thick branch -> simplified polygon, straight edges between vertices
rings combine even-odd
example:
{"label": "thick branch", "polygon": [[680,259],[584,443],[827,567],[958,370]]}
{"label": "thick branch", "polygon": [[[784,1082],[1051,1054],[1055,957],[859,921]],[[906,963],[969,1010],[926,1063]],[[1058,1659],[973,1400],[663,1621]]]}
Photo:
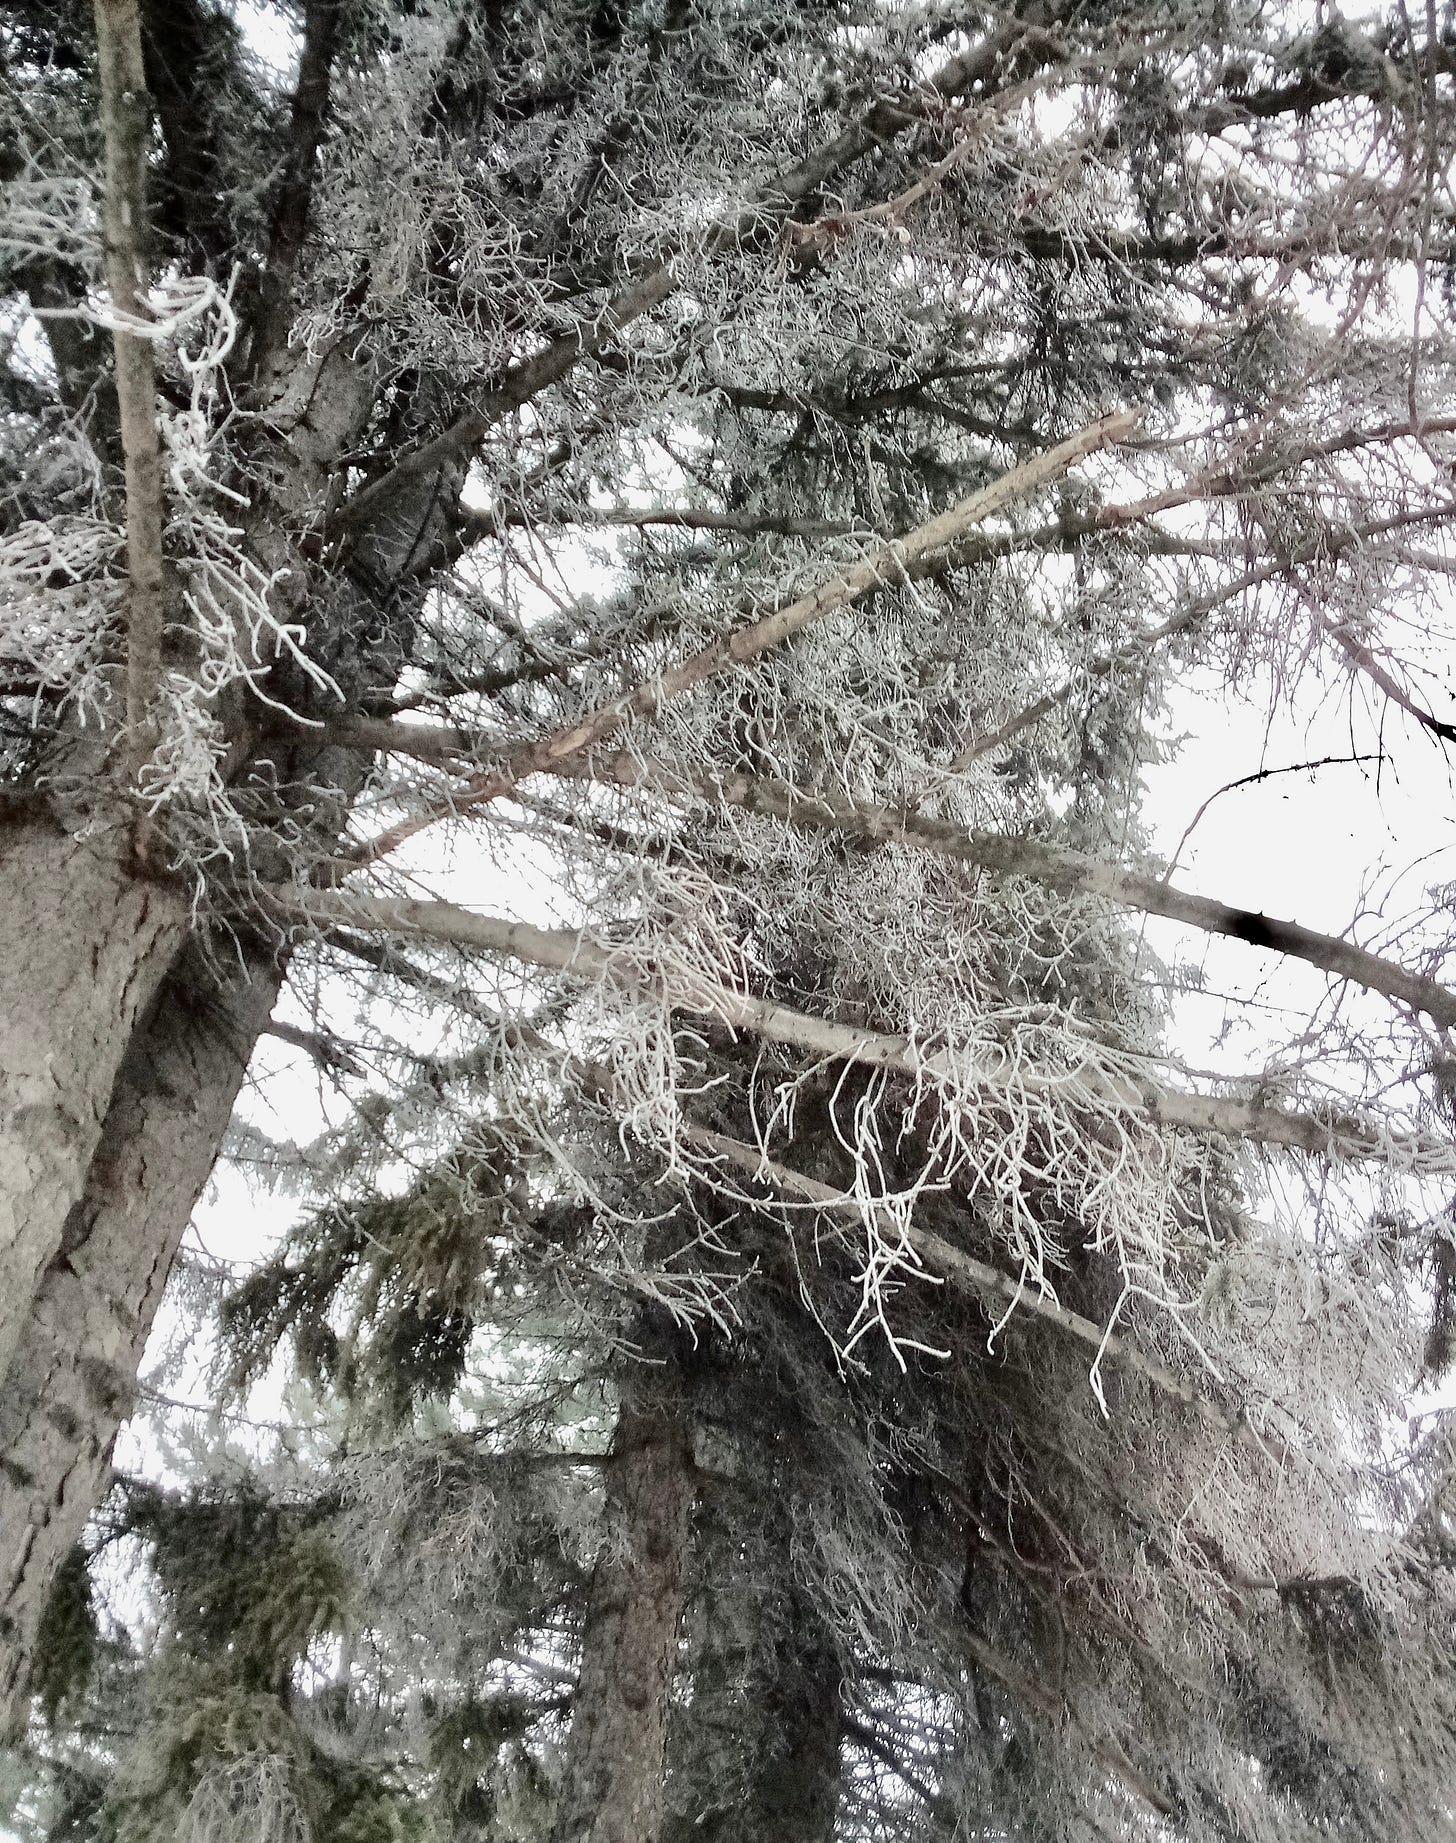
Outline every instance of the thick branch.
{"label": "thick branch", "polygon": [[328,115],[332,69],[339,24],[339,0],[307,0],[299,72],[293,103],[283,175],[275,201],[267,259],[260,281],[258,310],[251,362],[252,375],[258,379],[286,342],[288,301],[296,268],[306,237],[317,156]]}
{"label": "thick branch", "polygon": [[[1053,889],[1089,895],[1300,960],[1423,1013],[1445,1028],[1456,1027],[1456,991],[1339,937],[1181,890],[1158,878],[1036,840],[968,830],[903,808],[888,808],[810,792],[790,784],[744,773],[706,775],[622,753],[564,763],[554,773],[647,790],[670,797],[731,806],[808,830],[832,831],[871,845],[894,843],[960,861],[993,875],[1023,877]],[[329,739],[435,762],[459,764],[470,757],[471,739],[453,728],[354,718],[331,728]]]}
{"label": "thick branch", "polygon": [[[152,348],[149,339],[118,329],[114,335],[117,387],[125,465],[129,591],[128,614],[127,723],[135,759],[149,754],[151,705],[160,679],[164,611],[162,475]],[[137,0],[95,0],[101,83],[102,126],[106,147],[105,270],[114,313],[128,320],[146,317],[144,253],[148,111]]]}
{"label": "thick branch", "polygon": [[594,776],[627,785],[642,784],[737,807],[807,829],[832,831],[873,844],[898,843],[963,862],[996,876],[1021,876],[1053,889],[1088,895],[1295,958],[1425,1014],[1445,1028],[1456,1026],[1456,991],[1341,938],[1178,889],[1161,879],[1033,839],[970,831],[902,809],[881,807],[810,793],[788,784],[747,775],[689,776],[675,769],[646,768],[628,755],[593,764]]}
{"label": "thick branch", "polygon": [[[874,589],[899,580],[923,558],[941,550],[1027,494],[1059,478],[1078,461],[1129,436],[1142,420],[1137,412],[1119,412],[1099,419],[1044,453],[1020,465],[954,507],[879,548],[847,570],[753,624],[727,633],[616,699],[518,751],[504,765],[474,779],[456,794],[451,810],[491,801],[508,793],[529,775],[550,772],[613,737],[633,716],[651,716],[666,703],[727,670],[748,665],[839,609],[849,606]],[[360,862],[377,860],[435,821],[429,816],[400,823],[368,843],[360,852]]]}
{"label": "thick branch", "polygon": [[105,465],[121,464],[119,408],[112,369],[106,359],[107,344],[103,331],[75,311],[86,295],[88,284],[83,274],[69,272],[64,265],[50,260],[33,263],[20,274],[45,336],[56,378],[57,393],[67,414],[88,439],[95,454]]}
{"label": "thick branch", "polygon": [[227,200],[231,180],[223,157],[224,117],[219,101],[231,85],[245,86],[250,80],[230,54],[234,40],[206,0],[139,0],[146,73],[156,115],[166,146],[166,160],[158,167],[158,194],[153,214],[155,226],[168,238],[191,246],[189,264],[225,274],[235,245]]}
{"label": "thick branch", "polygon": [[754,512],[665,507],[636,510],[628,508],[601,511],[582,516],[580,522],[587,525],[638,528],[658,526],[687,530],[712,531],[755,536],[773,535],[818,540],[858,532],[866,536],[874,535],[865,527],[845,521],[816,520]]}
{"label": "thick branch", "polygon": [[483,951],[582,978],[654,981],[677,1009],[822,1058],[893,1070],[919,1081],[928,1075],[956,1085],[1063,1101],[1126,1111],[1165,1128],[1234,1138],[1323,1157],[1399,1159],[1406,1168],[1440,1175],[1456,1169],[1456,1158],[1447,1142],[1421,1133],[1396,1134],[1355,1116],[1295,1113],[1238,1097],[1176,1091],[1139,1077],[1097,1071],[1042,1077],[1018,1070],[1014,1076],[986,1061],[977,1066],[945,1049],[922,1047],[909,1038],[819,1019],[772,1000],[732,989],[705,977],[676,977],[662,969],[648,971],[577,931],[541,929],[464,909],[456,904],[276,887],[265,893],[270,909],[282,920],[322,929],[345,928],[427,939]]}
{"label": "thick branch", "polygon": [[[681,507],[597,510],[567,509],[533,512],[520,506],[461,514],[459,529],[468,542],[497,538],[509,527],[537,530],[544,526],[576,526],[589,530],[605,528],[649,529],[655,527],[758,537],[780,536],[813,541],[857,535],[868,539],[877,534],[862,521],[807,519],[757,512]],[[1066,517],[1030,528],[966,538],[938,558],[923,558],[907,573],[916,581],[1029,551],[1072,551],[1102,528],[1095,517]],[[1232,550],[1233,543],[1170,533],[1150,521],[1139,530],[1139,550],[1161,555],[1217,558]],[[1109,524],[1117,525],[1121,507],[1106,508]]]}

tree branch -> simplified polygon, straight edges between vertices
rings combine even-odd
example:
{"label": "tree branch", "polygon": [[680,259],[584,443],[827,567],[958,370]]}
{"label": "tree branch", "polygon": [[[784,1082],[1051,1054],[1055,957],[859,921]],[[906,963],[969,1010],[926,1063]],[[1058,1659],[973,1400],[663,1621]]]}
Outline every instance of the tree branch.
{"label": "tree branch", "polygon": [[339,0],[306,0],[303,45],[292,109],[284,169],[274,206],[267,256],[260,281],[259,300],[249,369],[253,380],[258,381],[286,342],[288,302],[294,275],[306,236],[318,150],[323,135],[329,109],[332,68],[338,36]]}
{"label": "tree branch", "polygon": [[1042,1715],[1058,1727],[1069,1722],[1090,1750],[1139,1801],[1159,1816],[1174,1817],[1179,1807],[1155,1786],[1142,1771],[1135,1766],[1118,1741],[1089,1734],[1062,1697],[1045,1690],[1017,1670],[984,1639],[968,1628],[962,1631],[962,1642],[973,1661],[998,1681],[1018,1702]]}
{"label": "tree branch", "polygon": [[204,0],[139,0],[144,57],[149,87],[167,153],[159,169],[154,222],[163,235],[191,245],[189,266],[203,266],[225,273],[234,242],[226,197],[230,187],[222,156],[223,117],[218,102],[231,83],[241,87],[251,81],[229,56],[235,42],[230,28]]}
{"label": "tree branch", "polygon": [[674,768],[645,767],[628,755],[592,763],[591,777],[726,804],[810,830],[828,830],[872,844],[898,843],[966,863],[995,876],[1021,876],[1052,889],[1089,895],[1300,960],[1427,1015],[1444,1028],[1456,1027],[1456,991],[1339,937],[1178,889],[1159,878],[1122,868],[1089,855],[1027,838],[971,831],[903,809],[874,806],[807,792],[785,783],[747,775],[691,776]]}
{"label": "tree branch", "polygon": [[[758,241],[784,221],[797,204],[842,170],[924,115],[925,101],[947,102],[990,78],[1014,56],[1039,62],[1061,54],[1055,39],[1019,23],[1000,26],[981,45],[949,61],[924,87],[919,104],[909,97],[878,101],[836,139],[764,185],[743,209],[719,223],[706,242],[709,253]],[[554,340],[537,353],[509,368],[481,400],[440,434],[398,461],[386,474],[361,489],[341,512],[340,526],[354,528],[377,502],[396,491],[403,480],[436,470],[469,452],[497,425],[607,345],[632,322],[666,302],[678,287],[670,255],[648,263],[586,326]]]}
{"label": "tree branch", "polygon": [[[278,920],[326,930],[342,928],[426,939],[512,958],[526,964],[586,979],[654,980],[678,1010],[823,1058],[896,1071],[919,1081],[928,1075],[995,1094],[1009,1086],[1001,1070],[903,1037],[814,1017],[772,1000],[732,989],[705,976],[677,977],[659,968],[648,974],[614,951],[572,930],[549,930],[477,913],[447,902],[356,895],[351,892],[271,886],[260,893],[267,908]],[[1396,1133],[1354,1115],[1297,1113],[1229,1095],[1213,1095],[1169,1089],[1141,1077],[1096,1071],[1046,1077],[1017,1072],[1016,1094],[1085,1102],[1089,1107],[1126,1111],[1165,1128],[1238,1139],[1322,1157],[1399,1160],[1409,1170],[1442,1176],[1456,1169],[1456,1155],[1446,1141],[1420,1132]]]}
{"label": "tree branch", "polygon": [[[151,707],[161,676],[164,604],[162,476],[153,357],[150,340],[119,328],[114,333],[117,385],[125,466],[129,589],[128,606],[127,716],[130,749],[136,766],[151,752]],[[144,256],[148,111],[137,0],[95,0],[106,167],[104,230],[106,279],[115,315],[138,322],[146,317]]]}
{"label": "tree branch", "polygon": [[[1099,419],[1042,454],[1013,469],[956,506],[882,546],[844,572],[751,625],[727,633],[587,716],[515,752],[509,761],[466,784],[452,800],[451,813],[504,796],[530,775],[556,771],[562,764],[610,739],[634,716],[651,716],[669,701],[726,670],[753,664],[759,657],[876,588],[897,581],[922,558],[946,547],[973,527],[1061,475],[1080,460],[1127,437],[1142,421],[1139,412],[1118,412]],[[375,862],[436,821],[436,814],[400,822],[360,847],[359,863]]]}
{"label": "tree branch", "polygon": [[1384,695],[1431,733],[1444,742],[1456,742],[1456,724],[1439,719],[1416,700],[1383,665],[1369,645],[1342,623],[1329,621],[1318,609],[1316,617],[1319,627],[1339,648],[1357,669],[1371,679]]}
{"label": "tree branch", "polygon": [[38,261],[19,273],[18,279],[24,284],[47,343],[55,374],[57,390],[62,406],[103,465],[121,465],[124,461],[120,440],[120,421],[114,374],[107,360],[107,342],[101,329],[77,313],[89,289],[86,276],[56,261]]}
{"label": "tree branch", "polygon": [[[1129,870],[1085,854],[1027,838],[972,831],[901,808],[884,807],[816,793],[786,783],[744,773],[701,775],[677,766],[621,753],[567,761],[549,771],[562,776],[645,790],[672,799],[728,805],[810,831],[830,831],[871,845],[898,844],[962,862],[994,876],[1019,876],[1053,889],[1092,896],[1302,961],[1426,1015],[1443,1028],[1456,1028],[1456,992],[1344,939],[1178,889],[1164,879]],[[402,754],[437,763],[463,763],[472,753],[469,737],[452,728],[358,718],[330,726],[329,741]]]}
{"label": "tree branch", "polygon": [[[1263,1453],[1283,1451],[1283,1443],[1257,1434],[1242,1409],[1231,1411],[1220,1408],[1165,1365],[1141,1351],[1126,1336],[1114,1333],[957,1248],[938,1235],[884,1212],[887,1228],[896,1240],[903,1236],[934,1274],[983,1296],[1025,1311],[1083,1343],[1104,1360],[1140,1376],[1156,1390],[1192,1410],[1215,1434],[1245,1442]],[[699,1126],[685,1125],[679,1129],[684,1142],[739,1169],[755,1181],[817,1209],[863,1222],[867,1208],[860,1200],[771,1159],[756,1146]]]}
{"label": "tree branch", "polygon": [[[1246,591],[1286,575],[1302,565],[1324,558],[1333,562],[1368,539],[1393,530],[1449,519],[1452,507],[1443,505],[1397,516],[1352,529],[1323,531],[1208,595],[1200,597],[1156,627],[1087,662],[1079,671],[996,727],[975,737],[954,757],[945,772],[949,775],[961,774],[977,760],[995,750],[1063,705],[1086,680],[1108,677],[1117,668],[1150,653],[1165,640],[1190,632],[1211,613]],[[1112,529],[1131,523],[1140,510],[1136,507],[1107,507],[1093,517],[1093,528]]]}
{"label": "tree branch", "polygon": [[268,1022],[265,1034],[305,1052],[322,1068],[334,1073],[348,1074],[358,1079],[366,1079],[368,1072],[359,1062],[347,1045],[331,1033],[307,1029],[275,1017]]}
{"label": "tree branch", "polygon": [[[866,526],[845,521],[827,521],[749,512],[663,507],[637,510],[625,508],[585,513],[579,522],[585,525],[633,528],[666,527],[687,530],[724,532],[749,536],[782,536],[816,540],[858,533],[865,536],[875,535]],[[521,522],[528,522],[523,514]]]}

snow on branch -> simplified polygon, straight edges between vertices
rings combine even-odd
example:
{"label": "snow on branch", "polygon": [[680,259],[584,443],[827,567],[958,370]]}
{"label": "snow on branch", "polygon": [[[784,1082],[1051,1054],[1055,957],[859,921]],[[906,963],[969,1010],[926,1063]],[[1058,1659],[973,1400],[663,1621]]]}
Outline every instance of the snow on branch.
{"label": "snow on branch", "polygon": [[[817,192],[832,177],[881,147],[901,131],[1005,69],[1011,48],[1035,62],[1055,60],[1062,54],[1053,37],[1017,26],[1000,25],[969,50],[952,58],[923,85],[921,105],[905,95],[877,101],[840,134],[758,188],[742,209],[720,220],[707,235],[708,250],[725,249],[752,242],[777,229],[799,202]],[[555,339],[510,367],[481,400],[430,441],[402,456],[388,472],[362,488],[342,511],[341,524],[355,528],[408,479],[430,474],[469,453],[492,429],[554,385],[566,379],[580,362],[602,351],[617,334],[672,298],[679,286],[671,253],[646,262],[634,279],[612,297],[589,324]]]}
{"label": "snow on branch", "polygon": [[[878,588],[898,581],[922,559],[952,545],[960,536],[1027,495],[1059,479],[1082,459],[1129,438],[1142,422],[1141,412],[1121,411],[1105,415],[897,539],[891,540],[806,594],[745,627],[723,632],[702,648],[583,717],[516,751],[504,764],[472,779],[451,798],[449,814],[502,797],[531,775],[553,771],[611,738],[635,716],[650,716],[691,689],[734,668],[751,666],[763,655]],[[361,846],[358,860],[371,863],[387,855],[443,815],[426,815],[400,822]]]}
{"label": "snow on branch", "polygon": [[1423,1131],[1399,1132],[1355,1115],[1300,1113],[1233,1096],[1164,1088],[1141,1074],[1139,1059],[1090,1045],[1082,1068],[1049,1072],[1023,1064],[1004,1048],[998,1059],[987,1045],[972,1053],[815,1017],[783,1004],[666,966],[649,971],[631,966],[630,957],[573,930],[546,930],[469,910],[452,903],[274,886],[259,889],[259,897],[280,920],[314,928],[346,928],[421,938],[481,951],[588,980],[655,981],[672,1007],[829,1062],[840,1061],[898,1074],[942,1090],[948,1100],[986,1092],[1012,1106],[1040,1098],[1081,1106],[1103,1115],[1114,1129],[1118,1117],[1130,1115],[1158,1127],[1230,1138],[1322,1157],[1383,1160],[1416,1174],[1443,1175],[1456,1171],[1456,1148]]}
{"label": "snow on branch", "polygon": [[1030,838],[969,830],[901,808],[877,806],[822,794],[751,774],[693,775],[672,765],[645,765],[624,753],[591,764],[591,777],[731,805],[799,827],[832,831],[873,844],[895,843],[964,862],[993,875],[1024,877],[1053,889],[1090,895],[1294,958],[1422,1012],[1444,1028],[1456,1027],[1456,991],[1339,937],[1181,890],[1162,879]]}
{"label": "snow on branch", "polygon": [[[1336,562],[1373,537],[1414,525],[1443,523],[1451,517],[1452,506],[1445,501],[1391,518],[1324,529],[1205,595],[1192,600],[1158,625],[1081,664],[1076,672],[995,727],[973,737],[949,763],[946,776],[959,775],[1068,702],[1090,681],[1107,678],[1119,668],[1149,655],[1162,643],[1197,631],[1209,616],[1252,589],[1282,578],[1314,561]],[[1369,675],[1385,694],[1439,736],[1447,729],[1408,697],[1378,665],[1370,651],[1342,627],[1321,622],[1322,628],[1358,669]],[[1128,525],[1150,516],[1145,505],[1106,507],[1084,523],[1088,532]]]}

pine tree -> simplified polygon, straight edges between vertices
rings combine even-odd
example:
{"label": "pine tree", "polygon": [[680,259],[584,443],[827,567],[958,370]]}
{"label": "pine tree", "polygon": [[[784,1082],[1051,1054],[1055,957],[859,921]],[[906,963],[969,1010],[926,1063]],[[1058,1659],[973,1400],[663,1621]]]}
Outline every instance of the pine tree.
{"label": "pine tree", "polygon": [[[564,1716],[480,1671],[526,1633],[580,1686],[555,1778],[558,1835],[621,1834],[784,1811],[784,1723],[823,1768],[788,1823],[852,1833],[1053,1834],[1072,1825],[1205,1837],[1434,1834],[1448,1819],[1447,1597],[1441,1436],[1397,1465],[1388,1433],[1421,1369],[1426,1283],[1445,1274],[1439,1187],[1451,1172],[1441,894],[1386,953],[1181,890],[1144,859],[1134,809],[1160,695],[1190,663],[1282,680],[1335,671],[1439,738],[1411,648],[1438,629],[1450,416],[1450,48],[1440,18],[1367,28],[1250,5],[883,10],[309,3],[264,35],[194,0],[5,8],[5,283],[21,329],[7,347],[3,526],[5,1286],[0,1291],[0,1693],[14,1722],[67,1705],[41,1628],[123,1677],[151,1664],[88,1626],[75,1546],[103,1489],[154,1311],[260,1036],[271,1027],[329,1072],[353,1108],[339,1143],[312,1154],[320,1214],[229,1312],[262,1361],[287,1332],[314,1387],[340,1393],[372,1445],[301,1487],[207,1485],[152,1512],[161,1711],[105,1821],[312,1830],[459,1821],[471,1746],[511,1756],[528,1805]],[[406,1649],[377,1666],[396,1785],[315,1737],[365,1677],[344,1634],[388,1630],[388,1558],[359,1548],[362,1517],[416,1547],[452,1501],[419,1404],[451,1404],[518,1286],[590,1351],[603,1441],[583,1455],[485,1444],[511,1488],[452,1472],[480,1579],[415,1584],[391,1629],[401,1644],[492,1584],[477,1669]],[[1319,968],[1334,995],[1272,1070],[1212,1088],[1160,1052],[1168,982],[1115,910],[1157,915]],[[1277,1158],[1314,1177],[1307,1210],[1282,1210],[1264,1175]],[[385,1427],[407,1431],[413,1493],[372,1456]],[[631,1530],[671,1502],[654,1576]],[[715,1501],[694,1453],[716,1438],[729,1482]],[[716,1541],[747,1585],[695,1578]],[[607,1666],[629,1631],[643,1638],[631,1685]],[[519,1499],[520,1542],[490,1546]],[[117,1528],[147,1531],[142,1490]]]}

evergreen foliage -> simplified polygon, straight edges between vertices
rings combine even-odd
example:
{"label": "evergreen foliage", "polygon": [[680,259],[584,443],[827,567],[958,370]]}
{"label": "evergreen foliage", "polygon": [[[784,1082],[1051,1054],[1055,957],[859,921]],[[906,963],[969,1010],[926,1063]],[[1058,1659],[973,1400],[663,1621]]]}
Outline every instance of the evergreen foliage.
{"label": "evergreen foliage", "polygon": [[[0,281],[11,317],[0,357],[0,816],[109,852],[178,913],[174,955],[142,1010],[248,1050],[235,984],[283,1001],[282,1129],[246,1100],[227,1149],[290,1222],[256,1261],[184,1255],[172,1281],[181,1356],[158,1372],[137,1461],[54,1570],[35,1631],[5,1612],[29,1699],[11,1821],[38,1843],[724,1843],[1178,1838],[1181,1843],[1385,1843],[1450,1834],[1456,1741],[1449,1426],[1394,1432],[1452,1343],[1449,890],[1356,943],[1178,892],[1149,859],[1137,799],[1182,675],[1215,672],[1230,689],[1334,687],[1449,741],[1417,674],[1440,657],[1453,465],[1453,27],[1443,10],[1370,21],[1246,0],[766,8],[757,0],[307,0],[301,8],[142,0],[138,20],[153,126],[137,143],[145,196],[122,197],[130,103],[107,83],[127,0],[0,2]],[[1132,907],[1319,968],[1306,1012],[1245,1030],[1247,1069],[1201,1076],[1172,1047],[1182,977],[1150,951]],[[24,1353],[63,1316],[37,1305],[8,1381],[0,1467],[29,1551],[73,1508],[5,1418],[46,1429],[48,1464],[109,1450],[132,1380],[113,1350],[72,1353],[91,1424]],[[96,1267],[89,1242],[133,1170],[106,1139],[26,1298]],[[173,1247],[136,1207],[139,1286],[106,1297],[120,1347],[139,1351]],[[118,1130],[165,1164],[168,1110],[204,1099],[161,1075]],[[138,405],[162,472],[155,553],[139,503]],[[101,1112],[152,1070],[140,1036],[120,1054]],[[161,585],[159,651],[143,648],[145,565]],[[146,312],[119,318],[115,269],[130,261]]]}

